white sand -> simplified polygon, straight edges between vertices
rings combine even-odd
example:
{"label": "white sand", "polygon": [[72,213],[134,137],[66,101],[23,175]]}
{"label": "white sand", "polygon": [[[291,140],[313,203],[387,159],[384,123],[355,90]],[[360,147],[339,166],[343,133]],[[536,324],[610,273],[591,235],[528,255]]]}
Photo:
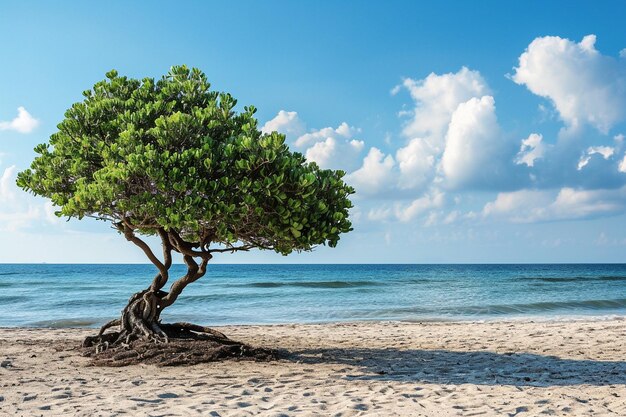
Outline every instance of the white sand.
{"label": "white sand", "polygon": [[[543,415],[626,416],[626,321],[617,319],[604,321],[458,323],[377,323],[224,327],[220,329],[233,338],[258,346],[289,349],[294,354],[292,359],[269,363],[229,362],[172,368],[137,366],[121,368],[88,368],[88,360],[69,348],[76,346],[90,330],[0,329],[0,415],[36,416],[40,415],[209,416],[281,416],[304,415],[337,416],[534,416]],[[68,348],[59,348],[65,340]]]}

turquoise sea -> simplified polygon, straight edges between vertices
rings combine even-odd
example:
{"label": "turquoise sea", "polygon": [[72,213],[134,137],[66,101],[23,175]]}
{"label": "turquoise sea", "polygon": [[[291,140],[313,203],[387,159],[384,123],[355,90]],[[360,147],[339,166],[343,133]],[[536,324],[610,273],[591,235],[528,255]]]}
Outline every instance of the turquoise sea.
{"label": "turquoise sea", "polygon": [[[175,305],[166,310],[163,315],[164,321],[189,321],[207,325],[353,321],[369,320],[444,321],[530,318],[535,319],[565,319],[586,316],[626,316],[626,264],[414,265],[362,265],[211,265],[205,277],[188,287]],[[96,265],[0,264],[0,326],[95,327],[118,315],[131,294],[148,286],[155,271],[152,265]],[[185,266],[172,266],[172,276],[183,275]]]}

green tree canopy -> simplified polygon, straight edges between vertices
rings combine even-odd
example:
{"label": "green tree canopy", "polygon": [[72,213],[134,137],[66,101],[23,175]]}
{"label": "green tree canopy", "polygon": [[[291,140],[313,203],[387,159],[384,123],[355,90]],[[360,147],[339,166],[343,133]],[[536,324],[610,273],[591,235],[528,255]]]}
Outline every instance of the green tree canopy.
{"label": "green tree canopy", "polygon": [[323,170],[286,146],[284,135],[274,132],[265,135],[259,130],[254,107],[249,106],[239,113],[235,111],[236,100],[229,94],[212,91],[206,77],[200,70],[178,65],[156,82],[153,78],[136,79],[120,76],[114,70],[106,74],[107,78],[83,93],[84,100],[72,105],[48,143],[36,147],[37,156],[29,169],[18,174],[18,186],[50,199],[60,208],[59,215],[80,218],[88,216],[113,222],[122,232],[148,235],[168,233],[174,250],[185,254],[184,245],[210,252],[217,250],[213,244],[231,249],[269,248],[283,254],[310,249],[324,243],[334,248],[342,233],[352,230],[348,215],[352,189],[342,181],[343,171]]}

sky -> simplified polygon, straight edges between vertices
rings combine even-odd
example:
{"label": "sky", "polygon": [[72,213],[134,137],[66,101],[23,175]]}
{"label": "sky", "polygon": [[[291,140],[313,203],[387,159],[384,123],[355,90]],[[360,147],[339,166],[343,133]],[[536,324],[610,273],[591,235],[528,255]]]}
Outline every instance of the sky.
{"label": "sky", "polygon": [[35,155],[33,148],[53,134],[65,111],[110,69],[131,77],[161,77],[173,65],[185,64],[205,71],[215,90],[230,92],[240,105],[255,105],[262,130],[285,133],[289,146],[325,168],[346,170],[346,181],[356,188],[351,216],[355,230],[343,236],[337,248],[320,247],[312,252],[284,256],[262,251],[215,256],[218,263],[496,263],[626,262],[626,24],[626,4],[620,1],[435,2],[293,1],[69,2],[38,2],[25,0],[0,3],[0,93],[0,263],[144,263],[144,254],[102,222],[58,219],[50,202],[25,193],[15,185],[16,172],[28,167]]}

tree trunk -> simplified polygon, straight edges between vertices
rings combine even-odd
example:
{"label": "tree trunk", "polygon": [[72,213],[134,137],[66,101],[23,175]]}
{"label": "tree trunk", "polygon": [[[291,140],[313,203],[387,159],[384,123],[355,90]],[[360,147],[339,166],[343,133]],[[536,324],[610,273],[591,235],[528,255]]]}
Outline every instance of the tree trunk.
{"label": "tree trunk", "polygon": [[[160,319],[161,311],[174,304],[186,286],[194,282],[205,275],[208,261],[213,257],[210,252],[201,247],[199,251],[194,249],[194,245],[185,241],[174,231],[157,230],[162,240],[164,262],[160,261],[145,242],[135,236],[133,228],[128,222],[124,221],[116,224],[127,240],[140,247],[159,271],[148,288],[133,295],[121,313],[121,317],[104,324],[97,335],[87,337],[84,341],[85,355],[94,357],[93,364],[111,366],[122,366],[141,362],[166,365],[190,364],[216,360],[229,357],[249,357],[266,360],[276,357],[274,353],[263,349],[253,349],[246,345],[229,339],[221,332],[202,326],[186,323],[163,324]],[[168,293],[162,290],[169,278],[169,270],[172,264],[171,250],[181,253],[187,268],[187,273],[172,283]],[[194,257],[201,258],[201,263],[196,262]],[[118,329],[106,332],[114,327]]]}
{"label": "tree trunk", "polygon": [[[218,339],[225,342],[230,340],[223,334],[207,327],[186,323],[164,324],[160,322],[160,315],[164,307],[162,301],[169,293],[148,289],[134,294],[129,300],[128,304],[122,311],[120,318],[111,321],[102,326],[97,336],[88,336],[83,343],[83,347],[95,347],[95,354],[116,346],[130,347],[131,343],[138,340],[151,342],[155,344],[168,343],[170,338],[197,339]],[[104,333],[109,329],[117,326],[119,330],[108,333]]]}

